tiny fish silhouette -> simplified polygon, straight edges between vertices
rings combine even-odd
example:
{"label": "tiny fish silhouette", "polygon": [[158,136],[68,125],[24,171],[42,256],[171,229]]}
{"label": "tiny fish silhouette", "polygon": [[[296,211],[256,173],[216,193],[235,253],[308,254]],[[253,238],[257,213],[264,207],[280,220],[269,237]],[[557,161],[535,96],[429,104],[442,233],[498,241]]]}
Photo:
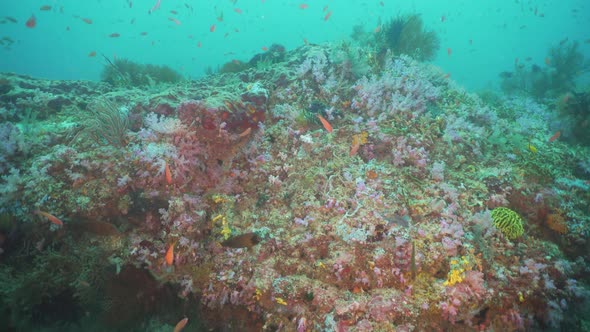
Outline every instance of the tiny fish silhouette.
{"label": "tiny fish silhouette", "polygon": [[221,243],[223,246],[231,248],[250,248],[257,244],[261,242],[261,238],[255,233],[251,232],[232,237],[225,241]]}

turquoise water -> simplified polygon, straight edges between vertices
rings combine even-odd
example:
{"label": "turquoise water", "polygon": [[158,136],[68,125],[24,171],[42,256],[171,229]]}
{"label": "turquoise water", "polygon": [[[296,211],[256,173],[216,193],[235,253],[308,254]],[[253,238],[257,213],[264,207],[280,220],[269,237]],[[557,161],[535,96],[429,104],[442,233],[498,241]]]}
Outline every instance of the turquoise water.
{"label": "turquoise water", "polygon": [[[527,58],[542,66],[548,49],[565,39],[581,42],[581,51],[587,55],[590,51],[588,27],[590,23],[590,4],[586,1],[522,1],[517,0],[455,1],[280,1],[276,0],[228,1],[181,1],[161,0],[160,7],[150,14],[157,0],[79,1],[1,1],[0,13],[18,20],[0,25],[0,38],[9,36],[14,42],[10,46],[0,48],[0,71],[17,73],[55,79],[83,79],[98,80],[104,61],[100,54],[110,57],[124,57],[137,62],[168,65],[190,78],[200,78],[208,67],[214,68],[234,59],[245,61],[273,43],[283,44],[288,50],[303,44],[305,39],[310,43],[336,42],[350,37],[353,25],[361,24],[369,31],[376,29],[381,23],[399,14],[420,13],[426,27],[437,32],[441,40],[439,52],[433,62],[469,89],[479,89],[497,85],[499,72],[513,69],[516,57],[522,62]],[[37,25],[28,29],[25,24],[32,14],[36,17]],[[50,10],[39,10],[43,5],[51,6]],[[113,33],[121,34],[117,39],[108,36]],[[92,19],[92,24],[85,23],[82,18]],[[333,12],[328,20],[323,20],[328,12]],[[88,57],[89,52],[96,52],[98,56]],[[300,4],[307,4],[308,8],[300,9]],[[214,23],[215,31],[209,32]]]}

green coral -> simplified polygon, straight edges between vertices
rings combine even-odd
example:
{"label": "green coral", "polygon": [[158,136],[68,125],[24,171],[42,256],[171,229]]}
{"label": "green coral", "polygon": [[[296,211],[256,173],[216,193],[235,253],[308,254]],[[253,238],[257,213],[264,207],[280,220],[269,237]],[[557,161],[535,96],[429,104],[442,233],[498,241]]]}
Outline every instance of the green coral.
{"label": "green coral", "polygon": [[520,237],[524,233],[523,222],[520,216],[514,211],[510,209],[503,207],[499,207],[492,210],[491,214],[493,221],[494,226],[500,230],[501,230],[504,235],[511,240]]}

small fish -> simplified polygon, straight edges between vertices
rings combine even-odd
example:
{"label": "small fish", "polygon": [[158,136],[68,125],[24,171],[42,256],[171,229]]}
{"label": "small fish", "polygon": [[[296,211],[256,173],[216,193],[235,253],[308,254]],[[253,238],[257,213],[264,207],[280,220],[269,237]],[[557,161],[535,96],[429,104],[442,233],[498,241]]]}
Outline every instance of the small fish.
{"label": "small fish", "polygon": [[181,25],[181,23],[178,19],[171,17],[168,18],[168,20],[173,22],[177,25]]}
{"label": "small fish", "polygon": [[210,26],[210,32],[215,32],[216,26],[217,25],[213,24]]}
{"label": "small fish", "polygon": [[448,56],[451,56],[452,52],[452,49],[451,48],[447,48],[447,52]]}
{"label": "small fish", "polygon": [[232,248],[250,248],[261,242],[261,238],[255,233],[251,232],[232,237],[228,239],[221,243],[222,246]]}
{"label": "small fish", "polygon": [[266,46],[262,46],[261,49],[263,51],[268,51],[268,48]]}
{"label": "small fish", "polygon": [[561,133],[559,130],[557,131],[550,137],[548,141],[551,142],[555,141],[556,140],[560,137]]}
{"label": "small fish", "polygon": [[242,10],[239,8],[234,8],[234,12],[236,12],[238,14],[242,14]]}
{"label": "small fish", "polygon": [[93,22],[91,19],[87,18],[81,18],[82,20],[83,21],[87,24],[92,24]]}
{"label": "small fish", "polygon": [[25,22],[26,27],[30,28],[34,28],[36,25],[37,24],[36,19],[34,15],[30,15],[32,16]]}
{"label": "small fish", "polygon": [[442,15],[440,20],[442,21],[440,22],[445,22],[446,18],[446,16],[444,15]]}
{"label": "small fish", "polygon": [[166,160],[165,165],[165,179],[167,184],[170,185],[172,184],[172,174],[168,163]]}
{"label": "small fish", "polygon": [[48,5],[44,5],[40,7],[40,10],[43,11],[50,11],[52,7]]}
{"label": "small fish", "polygon": [[328,5],[324,6],[322,11],[325,12],[328,10]]}
{"label": "small fish", "polygon": [[384,2],[382,1],[380,1],[379,5],[380,3],[380,6],[384,7]]}
{"label": "small fish", "polygon": [[197,44],[197,47],[200,48],[202,47],[202,43],[200,40]]}
{"label": "small fish", "polygon": [[221,12],[219,16],[216,18],[219,22],[223,22],[224,16],[223,17],[223,12]]}
{"label": "small fish", "polygon": [[471,39],[469,39],[469,45],[472,45],[473,44],[473,40]]}
{"label": "small fish", "polygon": [[525,61],[529,62],[530,61],[532,60],[532,57],[528,57],[524,59],[526,60]]}
{"label": "small fish", "polygon": [[172,243],[168,248],[166,252],[165,259],[166,264],[170,266],[171,265],[174,263],[174,249],[175,243]]}
{"label": "small fish", "polygon": [[51,214],[48,213],[43,211],[37,210],[36,210],[32,212],[36,214],[39,216],[47,218],[48,220],[54,224],[59,226],[63,226],[63,222],[59,219]]}
{"label": "small fish", "polygon": [[318,118],[322,124],[325,129],[330,133],[332,133],[333,129],[331,125],[323,116],[319,115],[318,114]]}
{"label": "small fish", "polygon": [[116,38],[120,37],[120,34],[118,33],[113,33],[108,36],[111,38]]}
{"label": "small fish", "polygon": [[374,29],[374,33],[379,33],[381,30],[381,25],[379,25]]}
{"label": "small fish", "polygon": [[544,61],[547,66],[550,66],[551,64],[551,59],[548,57],[546,57]]}
{"label": "small fish", "polygon": [[178,14],[179,13],[175,10],[170,10],[170,13],[174,15]]}
{"label": "small fish", "polygon": [[141,36],[145,36],[149,33],[147,32],[141,32],[140,34]]}
{"label": "small fish", "polygon": [[562,102],[565,104],[567,104],[570,98],[570,94],[567,94],[563,97]]}
{"label": "small fish", "polygon": [[150,9],[148,13],[150,14],[159,8],[160,8],[160,6],[161,0],[157,0],[157,1],[154,6]]}
{"label": "small fish", "polygon": [[528,147],[529,151],[533,153],[534,154],[536,154],[538,151],[536,147],[529,142],[528,145]]}
{"label": "small fish", "polygon": [[245,137],[249,135],[251,131],[251,127],[248,127],[248,128],[238,135],[241,138]]}
{"label": "small fish", "polygon": [[96,51],[91,51],[88,55],[88,57],[95,57],[96,55]]}
{"label": "small fish", "polygon": [[514,64],[517,65],[519,61],[519,59],[517,56],[514,61]]}
{"label": "small fish", "polygon": [[332,14],[332,11],[330,11],[325,15],[324,20],[324,21],[328,21]]}
{"label": "small fish", "polygon": [[352,157],[357,154],[358,151],[361,145],[357,142],[353,142],[351,149],[349,153],[349,156]]}
{"label": "small fish", "polygon": [[5,16],[4,18],[12,23],[17,23],[17,20],[14,18],[9,16]]}
{"label": "small fish", "polygon": [[304,3],[303,3],[299,5],[299,8],[303,10],[307,9],[309,7],[308,4]]}
{"label": "small fish", "polygon": [[561,46],[567,42],[569,38],[567,36],[566,38],[560,41],[559,44]]}
{"label": "small fish", "polygon": [[188,319],[189,318],[185,317],[177,323],[173,331],[174,332],[178,332],[182,331],[187,324],[188,323]]}

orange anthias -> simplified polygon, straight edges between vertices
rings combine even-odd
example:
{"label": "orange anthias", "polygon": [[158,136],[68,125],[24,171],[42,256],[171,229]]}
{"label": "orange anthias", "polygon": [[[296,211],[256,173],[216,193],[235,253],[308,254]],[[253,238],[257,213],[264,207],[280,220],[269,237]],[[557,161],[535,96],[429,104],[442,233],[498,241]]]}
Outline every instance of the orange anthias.
{"label": "orange anthias", "polygon": [[165,178],[166,182],[168,185],[172,184],[172,174],[168,163],[166,160],[165,165]]}
{"label": "orange anthias", "polygon": [[172,243],[168,248],[166,252],[165,259],[166,264],[170,266],[171,265],[173,264],[174,260],[174,249],[175,243]]}
{"label": "orange anthias", "polygon": [[187,324],[188,322],[188,318],[185,317],[177,323],[174,329],[174,332],[178,332],[182,331]]}
{"label": "orange anthias", "polygon": [[330,133],[334,130],[333,129],[329,122],[322,116],[320,115],[318,115],[318,117],[320,121],[326,130]]}
{"label": "orange anthias", "polygon": [[54,224],[59,226],[63,226],[63,222],[59,219],[51,214],[48,213],[43,211],[37,210],[36,210],[33,212],[39,216],[47,218],[48,220]]}

